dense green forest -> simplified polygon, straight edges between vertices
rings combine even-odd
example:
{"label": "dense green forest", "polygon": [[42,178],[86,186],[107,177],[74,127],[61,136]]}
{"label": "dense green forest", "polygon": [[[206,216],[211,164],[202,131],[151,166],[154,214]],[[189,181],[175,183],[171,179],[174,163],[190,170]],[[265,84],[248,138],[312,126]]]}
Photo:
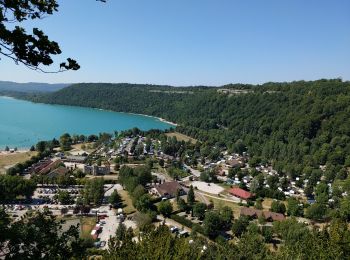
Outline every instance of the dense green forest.
{"label": "dense green forest", "polygon": [[148,85],[122,84],[79,84],[73,85],[56,92],[47,94],[32,94],[24,97],[36,102],[94,107],[116,111],[139,113],[157,116],[178,123],[177,130],[200,140],[205,144],[221,147],[240,152],[247,150],[249,154],[260,160],[271,160],[279,172],[285,172],[294,177],[300,173],[307,166],[315,167],[326,164],[336,166],[338,171],[343,167],[350,165],[350,82],[343,82],[339,79],[332,80],[302,81],[287,83],[268,83],[261,85],[228,85],[217,88],[211,87],[179,87]]}

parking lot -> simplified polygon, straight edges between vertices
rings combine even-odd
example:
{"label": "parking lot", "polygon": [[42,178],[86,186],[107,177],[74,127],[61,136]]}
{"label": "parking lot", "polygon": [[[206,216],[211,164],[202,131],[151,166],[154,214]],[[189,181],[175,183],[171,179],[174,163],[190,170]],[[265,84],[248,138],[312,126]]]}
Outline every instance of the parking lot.
{"label": "parking lot", "polygon": [[[71,186],[65,189],[58,188],[57,186],[47,186],[43,187],[40,187],[35,190],[32,200],[28,201],[15,201],[9,204],[5,205],[5,211],[16,219],[20,218],[29,210],[41,210],[48,209],[55,215],[62,215],[62,209],[66,209],[65,215],[75,215],[73,209],[75,208],[75,204],[71,205],[60,205],[53,197],[61,190],[67,191],[72,197],[77,197],[80,193],[82,187],[76,186]],[[108,248],[108,242],[111,236],[115,236],[119,223],[123,222],[127,228],[131,227],[135,230],[136,224],[134,221],[125,219],[127,215],[121,214],[117,214],[117,210],[112,208],[108,205],[103,205],[93,209],[89,212],[90,217],[95,215],[100,216],[99,219],[98,226],[100,226],[100,232],[98,235],[98,246],[104,249]],[[123,189],[120,184],[110,184],[105,186],[104,202],[112,194],[115,189],[119,191]]]}
{"label": "parking lot", "polygon": [[218,194],[224,191],[224,188],[214,183],[209,183],[198,181],[194,181],[190,184],[195,188],[196,186],[198,189],[198,190],[209,193],[217,195]]}

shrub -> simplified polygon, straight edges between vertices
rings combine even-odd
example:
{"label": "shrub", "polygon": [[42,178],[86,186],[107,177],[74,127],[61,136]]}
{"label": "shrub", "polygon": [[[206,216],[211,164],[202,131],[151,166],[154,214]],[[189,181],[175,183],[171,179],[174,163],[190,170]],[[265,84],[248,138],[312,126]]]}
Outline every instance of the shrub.
{"label": "shrub", "polygon": [[170,217],[170,218],[179,223],[187,227],[192,228],[193,224],[193,222],[189,220],[184,217],[174,214],[173,213]]}

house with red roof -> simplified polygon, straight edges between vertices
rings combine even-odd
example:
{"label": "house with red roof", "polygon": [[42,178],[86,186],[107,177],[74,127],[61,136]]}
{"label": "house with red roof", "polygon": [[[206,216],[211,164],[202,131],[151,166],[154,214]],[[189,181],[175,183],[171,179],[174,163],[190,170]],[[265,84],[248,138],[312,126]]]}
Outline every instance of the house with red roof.
{"label": "house with red roof", "polygon": [[253,197],[253,194],[240,188],[236,187],[235,187],[231,189],[230,188],[229,193],[234,196],[245,200],[249,199]]}

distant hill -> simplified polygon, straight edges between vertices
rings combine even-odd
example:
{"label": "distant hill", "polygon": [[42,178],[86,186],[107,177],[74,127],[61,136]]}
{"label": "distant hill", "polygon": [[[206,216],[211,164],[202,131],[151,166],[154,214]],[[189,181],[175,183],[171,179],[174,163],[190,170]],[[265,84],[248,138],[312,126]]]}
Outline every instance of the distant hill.
{"label": "distant hill", "polygon": [[27,93],[42,92],[54,92],[59,90],[70,85],[71,84],[58,84],[38,83],[33,82],[27,83],[19,83],[8,81],[0,81],[0,91],[4,91],[23,92]]}

